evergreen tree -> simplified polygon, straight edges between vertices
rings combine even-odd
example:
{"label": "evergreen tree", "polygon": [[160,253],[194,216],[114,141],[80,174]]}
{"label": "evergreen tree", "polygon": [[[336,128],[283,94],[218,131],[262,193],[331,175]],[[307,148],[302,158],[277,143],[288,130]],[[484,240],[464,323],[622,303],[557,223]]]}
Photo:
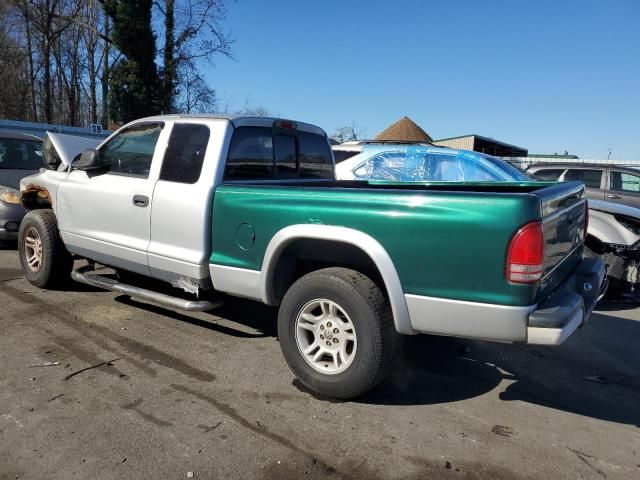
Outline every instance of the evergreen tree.
{"label": "evergreen tree", "polygon": [[151,25],[152,9],[152,0],[103,0],[105,11],[113,20],[111,39],[125,58],[119,61],[111,71],[109,91],[109,109],[111,119],[119,123],[126,123],[137,118],[161,113],[163,101],[161,84],[155,62],[156,44]]}

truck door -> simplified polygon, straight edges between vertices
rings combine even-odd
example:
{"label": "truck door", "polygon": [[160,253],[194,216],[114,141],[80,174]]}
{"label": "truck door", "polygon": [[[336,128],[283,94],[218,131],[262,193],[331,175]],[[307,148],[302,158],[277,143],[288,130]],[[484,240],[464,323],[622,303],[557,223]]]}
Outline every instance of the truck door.
{"label": "truck door", "polygon": [[216,131],[218,135],[213,135],[208,125],[188,120],[181,120],[173,124],[157,182],[154,191],[151,219],[151,241],[148,248],[148,258],[152,276],[166,278],[165,271],[181,277],[187,277],[197,280],[209,278],[208,259],[210,251],[212,186],[215,182],[214,173],[221,145],[219,143],[224,137],[222,128]]}
{"label": "truck door", "polygon": [[100,162],[104,169],[97,171],[87,171],[73,170],[60,185],[57,196],[57,212],[60,231],[64,241],[70,251],[99,261],[112,266],[124,268],[144,274],[149,274],[147,251],[150,238],[151,201],[160,163],[153,157],[161,157],[163,148],[155,148],[162,143],[163,124],[159,122],[136,124],[121,131],[98,149]]}

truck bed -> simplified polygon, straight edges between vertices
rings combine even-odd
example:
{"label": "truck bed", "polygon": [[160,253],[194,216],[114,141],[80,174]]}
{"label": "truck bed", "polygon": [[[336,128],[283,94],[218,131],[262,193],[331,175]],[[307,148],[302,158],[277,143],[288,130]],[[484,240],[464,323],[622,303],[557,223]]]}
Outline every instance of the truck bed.
{"label": "truck bed", "polygon": [[[212,251],[209,263],[244,269],[260,270],[268,242],[280,229],[295,224],[317,224],[347,226],[369,235],[379,241],[392,258],[406,294],[515,306],[534,305],[543,291],[551,290],[564,279],[581,258],[584,222],[584,186],[577,182],[559,184],[538,182],[508,183],[489,182],[404,184],[380,182],[278,181],[272,182],[249,182],[224,184],[216,189],[213,213]],[[509,242],[518,229],[532,221],[542,221],[545,229],[545,246],[547,277],[541,286],[509,283],[505,277],[505,261]],[[256,238],[251,248],[239,247],[238,233],[241,225]],[[569,216],[572,222],[544,222],[559,216]]]}

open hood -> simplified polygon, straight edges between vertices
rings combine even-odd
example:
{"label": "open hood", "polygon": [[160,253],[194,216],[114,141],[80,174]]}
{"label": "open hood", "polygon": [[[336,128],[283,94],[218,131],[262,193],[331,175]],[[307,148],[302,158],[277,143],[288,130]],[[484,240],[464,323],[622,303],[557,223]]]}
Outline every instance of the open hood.
{"label": "open hood", "polygon": [[92,148],[96,148],[105,138],[93,138],[59,133],[47,132],[43,144],[43,154],[46,161],[50,168],[57,169],[68,167],[72,163],[76,156],[82,153],[85,149]]}
{"label": "open hood", "polygon": [[630,217],[640,220],[640,208],[638,208],[622,204],[606,201],[600,200],[588,199],[588,205],[590,209],[604,212],[612,214],[624,215]]}

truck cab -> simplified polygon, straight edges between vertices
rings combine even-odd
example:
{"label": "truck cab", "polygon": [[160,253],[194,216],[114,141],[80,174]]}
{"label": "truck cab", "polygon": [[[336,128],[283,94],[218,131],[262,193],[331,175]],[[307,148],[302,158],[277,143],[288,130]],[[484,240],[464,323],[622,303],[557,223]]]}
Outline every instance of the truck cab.
{"label": "truck cab", "polygon": [[[211,242],[211,205],[216,187],[225,178],[225,161],[230,154],[226,174],[228,178],[257,178],[267,181],[269,176],[320,180],[332,178],[332,164],[328,145],[317,169],[312,163],[304,164],[302,175],[297,175],[295,164],[281,167],[285,172],[272,172],[260,166],[259,161],[273,154],[272,140],[291,149],[280,154],[295,156],[296,138],[303,149],[317,135],[316,144],[326,143],[326,136],[321,129],[300,122],[293,124],[270,119],[251,117],[163,116],[135,121],[118,130],[93,151],[87,151],[67,172],[45,173],[52,180],[38,181],[39,187],[25,183],[23,192],[26,197],[46,188],[62,239],[69,253],[121,269],[164,280],[193,292],[211,288],[209,265]],[[238,132],[232,145],[233,132]],[[310,163],[315,157],[306,155]],[[260,130],[269,134],[261,137]]]}

